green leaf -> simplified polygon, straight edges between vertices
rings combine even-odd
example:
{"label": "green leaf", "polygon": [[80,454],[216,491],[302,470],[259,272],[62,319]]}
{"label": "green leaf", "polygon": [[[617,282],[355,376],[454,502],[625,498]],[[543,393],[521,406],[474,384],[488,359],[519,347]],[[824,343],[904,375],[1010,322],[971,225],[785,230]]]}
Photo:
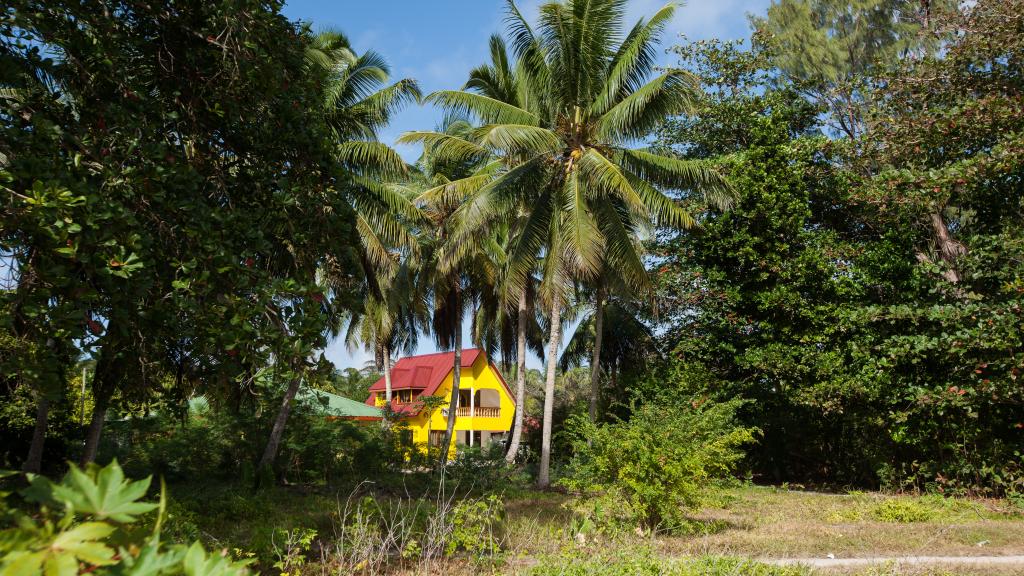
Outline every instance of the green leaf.
{"label": "green leaf", "polygon": [[72,555],[82,561],[96,565],[102,565],[111,564],[115,551],[99,541],[105,538],[115,531],[114,526],[101,522],[86,522],[58,535],[54,540],[51,547],[56,553],[65,552]]}
{"label": "green leaf", "polygon": [[137,516],[155,509],[157,504],[137,502],[146,492],[150,484],[151,478],[147,478],[133,482],[126,481],[119,464],[115,461],[101,469],[91,468],[86,472],[73,465],[61,484],[53,487],[53,498],[66,503],[79,512],[92,515],[98,518],[109,518],[117,522],[126,523],[134,522]]}

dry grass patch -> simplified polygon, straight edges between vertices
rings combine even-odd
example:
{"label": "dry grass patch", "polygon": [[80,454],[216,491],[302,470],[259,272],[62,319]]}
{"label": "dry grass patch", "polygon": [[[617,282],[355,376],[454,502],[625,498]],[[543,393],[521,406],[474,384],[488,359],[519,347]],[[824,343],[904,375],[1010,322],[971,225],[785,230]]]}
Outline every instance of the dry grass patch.
{"label": "dry grass patch", "polygon": [[1024,553],[1024,522],[1019,511],[1004,502],[944,498],[936,496],[891,496],[873,493],[830,494],[761,487],[742,487],[723,491],[714,502],[694,516],[698,534],[691,537],[661,538],[661,550],[673,554],[724,554],[760,557],[823,557],[830,553],[840,557],[927,555],[1011,555]]}

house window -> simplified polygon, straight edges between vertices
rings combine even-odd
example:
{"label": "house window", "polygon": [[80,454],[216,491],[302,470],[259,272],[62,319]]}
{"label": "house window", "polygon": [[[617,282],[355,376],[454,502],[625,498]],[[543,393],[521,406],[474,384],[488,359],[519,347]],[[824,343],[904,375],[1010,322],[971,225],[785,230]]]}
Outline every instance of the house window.
{"label": "house window", "polygon": [[412,402],[412,391],[409,389],[395,391],[398,404],[406,404]]}
{"label": "house window", "polygon": [[471,390],[459,390],[459,407],[469,407],[471,404]]}
{"label": "house window", "polygon": [[412,446],[413,442],[413,430],[406,428],[399,430],[399,441],[402,446]]}
{"label": "house window", "polygon": [[441,445],[444,439],[445,431],[441,430],[432,430],[430,432],[428,441],[430,447],[436,447]]}

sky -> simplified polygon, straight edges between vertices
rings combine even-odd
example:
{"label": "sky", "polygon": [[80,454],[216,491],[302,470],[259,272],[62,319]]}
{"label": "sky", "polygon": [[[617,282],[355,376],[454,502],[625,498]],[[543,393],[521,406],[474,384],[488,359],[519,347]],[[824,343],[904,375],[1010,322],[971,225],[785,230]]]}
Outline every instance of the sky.
{"label": "sky", "polygon": [[[464,82],[470,69],[486,61],[488,37],[503,30],[505,0],[292,0],[285,5],[284,12],[289,18],[311,23],[315,30],[326,28],[340,29],[347,35],[357,51],[376,50],[391,64],[393,78],[415,78],[425,94],[442,89],[459,89]],[[692,0],[678,8],[662,42],[663,50],[677,43],[681,33],[691,40],[714,38],[730,39],[745,38],[749,35],[748,14],[764,14],[771,0]],[[393,145],[400,134],[410,130],[434,129],[442,114],[429,107],[411,106],[397,115],[388,129],[379,134],[382,140]],[[363,350],[348,350],[343,342],[335,341],[328,346],[324,354],[339,368],[353,367],[360,368],[373,357]],[[667,0],[630,0],[627,10],[627,22],[630,27],[638,18],[654,14]],[[517,0],[520,10],[528,19],[533,20],[541,0]],[[430,338],[422,338],[417,354],[437,351]],[[409,161],[416,160],[418,149],[398,146],[398,151]],[[671,54],[662,54],[661,63],[667,65],[675,63]],[[535,356],[527,362],[532,367],[540,367],[540,361]]]}

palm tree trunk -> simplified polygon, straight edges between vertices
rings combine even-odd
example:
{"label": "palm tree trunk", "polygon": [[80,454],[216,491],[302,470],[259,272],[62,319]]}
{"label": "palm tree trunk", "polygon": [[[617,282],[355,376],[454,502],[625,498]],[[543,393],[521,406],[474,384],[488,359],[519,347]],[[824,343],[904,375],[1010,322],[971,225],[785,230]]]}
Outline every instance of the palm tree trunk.
{"label": "palm tree trunk", "polygon": [[525,288],[519,298],[517,325],[517,333],[516,404],[515,419],[511,438],[505,458],[508,463],[513,463],[518,453],[522,435],[522,431],[525,413],[526,356],[527,295]]}
{"label": "palm tree trunk", "polygon": [[272,467],[275,460],[290,412],[291,405],[298,392],[302,379],[301,375],[297,375],[290,382],[275,420],[264,452],[259,462],[258,469],[262,469],[266,467]]}
{"label": "palm tree trunk", "polygon": [[593,350],[592,352],[590,381],[591,387],[591,393],[589,407],[589,414],[591,421],[596,423],[599,402],[601,365],[600,360],[603,336],[603,319],[605,291],[603,284],[598,287],[595,302],[595,314],[594,321],[595,337]]}
{"label": "palm tree trunk", "polygon": [[385,386],[385,395],[387,404],[390,408],[392,397],[391,363],[390,355],[391,353],[389,346],[385,345],[383,348],[383,362]]}
{"label": "palm tree trunk", "polygon": [[41,470],[43,451],[48,422],[48,416],[50,401],[40,390],[38,394],[36,422],[31,442],[29,451],[23,466],[23,471],[27,473],[34,473],[38,474]]}
{"label": "palm tree trunk", "polygon": [[553,298],[550,321],[551,322],[546,374],[545,388],[544,392],[545,396],[543,414],[541,457],[537,483],[539,488],[547,488],[550,484],[550,470],[552,423],[554,402],[555,370],[558,358],[558,350],[561,336],[560,315],[560,299],[556,294]]}
{"label": "palm tree trunk", "polygon": [[462,328],[461,299],[456,287],[455,305],[454,309],[455,317],[454,352],[452,391],[449,406],[446,430],[440,452],[439,461],[441,465],[447,464],[456,418],[461,377]]}

